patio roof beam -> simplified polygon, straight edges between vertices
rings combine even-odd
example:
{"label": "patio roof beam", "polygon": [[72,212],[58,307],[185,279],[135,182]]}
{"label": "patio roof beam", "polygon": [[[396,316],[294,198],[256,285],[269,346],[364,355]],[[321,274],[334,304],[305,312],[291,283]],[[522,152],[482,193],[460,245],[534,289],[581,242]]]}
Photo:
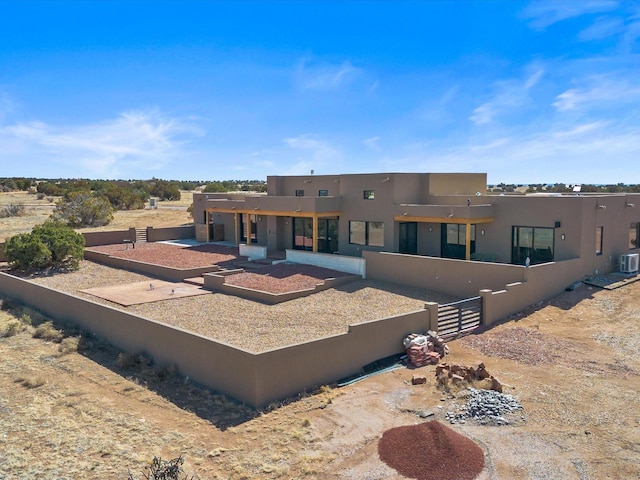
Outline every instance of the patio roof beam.
{"label": "patio roof beam", "polygon": [[320,218],[341,216],[342,212],[338,211],[330,212],[283,211],[255,209],[244,209],[220,208],[213,207],[215,208],[206,208],[207,211],[218,213],[251,214],[257,214],[267,216],[296,217],[313,217]]}
{"label": "patio roof beam", "polygon": [[397,215],[394,217],[394,221],[401,222],[433,223],[465,224],[482,224],[494,222],[494,217],[469,218],[457,217],[430,217]]}

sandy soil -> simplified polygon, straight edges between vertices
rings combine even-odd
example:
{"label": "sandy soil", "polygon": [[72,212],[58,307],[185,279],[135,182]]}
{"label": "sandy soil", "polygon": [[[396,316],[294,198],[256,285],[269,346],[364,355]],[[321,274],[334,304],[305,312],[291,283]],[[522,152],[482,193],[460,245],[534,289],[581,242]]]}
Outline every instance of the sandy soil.
{"label": "sandy soil", "polygon": [[[437,390],[433,366],[387,372],[344,387],[331,387],[263,412],[255,412],[191,384],[189,380],[139,361],[118,362],[118,352],[100,344],[90,344],[78,353],[60,354],[60,344],[35,339],[26,331],[0,341],[0,478],[126,478],[130,470],[138,479],[154,454],[167,459],[184,454],[186,471],[202,479],[290,479],[392,479],[403,478],[378,459],[377,443],[385,429],[425,421],[414,413],[427,410],[434,413],[433,418],[444,421],[445,413],[462,399]],[[508,385],[507,392],[516,395],[524,405],[523,418],[507,426],[454,425],[453,429],[474,440],[484,450],[486,467],[479,479],[638,479],[640,471],[640,338],[637,327],[640,308],[640,282],[610,291],[586,287],[565,293],[486,332],[452,343],[447,361],[468,364],[483,360],[491,373]],[[413,386],[409,380],[415,373],[428,377],[427,384]],[[0,311],[0,327],[3,331],[12,319]],[[506,344],[504,338],[518,339],[516,345]]]}

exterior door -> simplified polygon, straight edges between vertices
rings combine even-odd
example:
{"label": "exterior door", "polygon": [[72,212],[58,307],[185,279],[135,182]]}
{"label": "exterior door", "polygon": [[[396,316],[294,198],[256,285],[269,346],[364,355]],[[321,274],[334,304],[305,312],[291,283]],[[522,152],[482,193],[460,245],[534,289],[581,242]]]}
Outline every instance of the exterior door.
{"label": "exterior door", "polygon": [[399,225],[399,253],[408,254],[417,254],[417,222],[400,222]]}
{"label": "exterior door", "polygon": [[310,251],[313,249],[312,236],[312,218],[293,217],[293,249]]}
{"label": "exterior door", "polygon": [[327,219],[322,217],[318,222],[318,252],[331,253],[338,251],[338,218],[333,218]]}
{"label": "exterior door", "polygon": [[[441,229],[441,258],[465,259],[466,251],[466,230],[467,226],[464,224],[442,224]],[[476,249],[475,229],[475,225],[470,225],[471,230],[470,235],[471,244],[470,245],[470,253],[473,255]]]}
{"label": "exterior door", "polygon": [[257,243],[257,215],[253,214],[241,214],[240,217],[239,226],[241,234],[241,242],[248,244],[253,243]]}

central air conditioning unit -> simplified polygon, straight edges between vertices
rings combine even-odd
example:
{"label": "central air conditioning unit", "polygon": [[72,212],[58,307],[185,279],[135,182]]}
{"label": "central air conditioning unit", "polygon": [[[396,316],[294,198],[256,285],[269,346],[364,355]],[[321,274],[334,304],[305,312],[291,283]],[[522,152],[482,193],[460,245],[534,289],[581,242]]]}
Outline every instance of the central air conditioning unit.
{"label": "central air conditioning unit", "polygon": [[640,263],[640,254],[634,253],[636,254],[626,254],[620,256],[620,273],[633,273],[638,272]]}

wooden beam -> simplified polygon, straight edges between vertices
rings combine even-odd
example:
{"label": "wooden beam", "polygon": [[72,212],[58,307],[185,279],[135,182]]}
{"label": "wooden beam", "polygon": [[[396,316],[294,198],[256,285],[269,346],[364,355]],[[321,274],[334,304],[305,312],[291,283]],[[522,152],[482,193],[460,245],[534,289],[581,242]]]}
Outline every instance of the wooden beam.
{"label": "wooden beam", "polygon": [[467,222],[465,232],[465,258],[468,262],[469,261],[471,256],[471,224]]}
{"label": "wooden beam", "polygon": [[318,251],[318,216],[314,215],[312,218],[312,250],[314,253]]}
{"label": "wooden beam", "polygon": [[472,218],[454,217],[430,217],[414,216],[396,215],[394,217],[394,221],[401,222],[433,223],[465,224],[469,223],[472,224],[479,224],[490,223],[494,221],[493,217]]}
{"label": "wooden beam", "polygon": [[342,211],[334,212],[315,212],[293,211],[260,210],[248,209],[237,209],[212,207],[210,210],[216,213],[241,213],[253,215],[275,216],[288,217],[307,217],[317,216],[317,218],[336,217],[341,215]]}

